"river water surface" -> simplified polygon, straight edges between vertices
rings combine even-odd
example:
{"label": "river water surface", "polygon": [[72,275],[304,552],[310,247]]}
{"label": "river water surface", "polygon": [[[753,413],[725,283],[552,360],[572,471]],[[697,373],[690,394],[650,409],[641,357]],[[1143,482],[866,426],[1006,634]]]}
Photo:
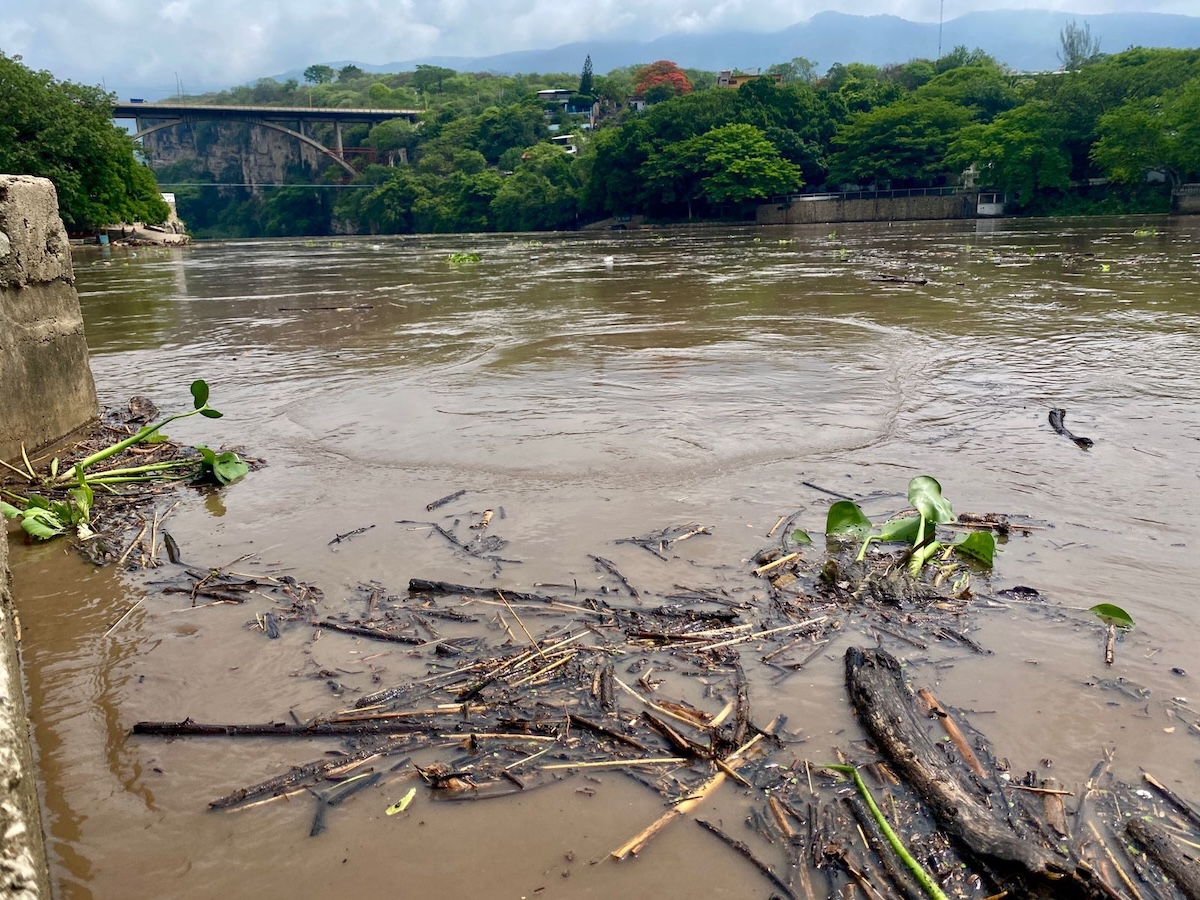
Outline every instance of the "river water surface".
{"label": "river water surface", "polygon": [[[1017,772],[1044,768],[1074,786],[1106,752],[1126,780],[1143,767],[1195,799],[1200,792],[1200,730],[1170,711],[1200,708],[1200,489],[1200,221],[1116,219],[879,225],[590,234],[260,242],[76,256],[76,273],[101,401],[113,405],[143,393],[167,411],[190,406],[186,385],[203,376],[224,419],[176,423],[171,437],[245,449],[268,465],[218,494],[187,493],[167,524],[189,561],[255,571],[286,572],[321,587],[334,610],[368,580],[400,593],[411,576],[529,590],[538,582],[600,584],[588,553],[612,558],[647,596],[687,587],[746,586],[752,557],[779,516],[804,509],[799,525],[820,532],[832,491],[860,498],[877,518],[900,510],[912,475],[935,474],[958,511],[1022,513],[1049,526],[1001,545],[993,578],[976,581],[980,595],[1021,584],[1036,587],[1045,600],[980,610],[975,637],[993,656],[938,645],[928,654],[883,637],[892,652],[939,661],[914,670],[945,702],[968,710]],[[676,826],[631,864],[595,863],[661,812],[658,798],[619,774],[490,803],[425,805],[403,820],[383,816],[390,792],[354,797],[317,838],[308,838],[311,808],[282,802],[242,812],[208,813],[208,800],[316,757],[334,743],[128,738],[138,719],[255,722],[310,716],[338,705],[320,671],[333,670],[352,693],[419,672],[422,661],[363,641],[300,629],[268,642],[245,607],[190,608],[140,578],[82,564],[63,542],[28,549],[13,542],[13,564],[54,878],[61,898],[441,896],[769,896],[765,881],[699,829]],[[795,755],[821,761],[860,736],[844,699],[841,656],[847,645],[874,641],[852,615],[825,653],[783,684],[751,683],[758,718],[784,713],[806,740]],[[428,520],[427,502],[465,488],[456,516],[503,508],[493,527],[511,542],[503,555],[523,561],[499,574],[396,520]],[[666,563],[617,539],[688,521],[713,526]],[[1105,671],[1102,628],[1084,610],[1100,601],[1121,604],[1138,623]],[[736,835],[745,801],[729,786],[709,806]],[[1069,428],[1096,441],[1086,453],[1048,427],[1047,410],[1064,406]],[[453,251],[477,251],[478,264],[450,265]],[[353,541],[330,546],[333,535],[375,525]],[[879,276],[929,279],[926,285],[880,281]],[[1125,693],[1095,682],[1127,679]]]}

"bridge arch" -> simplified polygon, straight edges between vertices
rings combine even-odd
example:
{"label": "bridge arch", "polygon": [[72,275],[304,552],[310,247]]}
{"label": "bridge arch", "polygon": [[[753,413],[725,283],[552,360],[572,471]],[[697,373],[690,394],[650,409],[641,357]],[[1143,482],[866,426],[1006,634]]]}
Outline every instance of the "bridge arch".
{"label": "bridge arch", "polygon": [[[255,125],[277,131],[290,136],[308,145],[337,163],[351,176],[355,176],[359,174],[347,161],[331,149],[325,146],[315,139],[280,124],[267,121],[246,121],[245,124]],[[146,136],[155,132],[187,123],[188,119],[177,119],[171,121],[163,122],[138,131],[131,136],[135,140]]]}

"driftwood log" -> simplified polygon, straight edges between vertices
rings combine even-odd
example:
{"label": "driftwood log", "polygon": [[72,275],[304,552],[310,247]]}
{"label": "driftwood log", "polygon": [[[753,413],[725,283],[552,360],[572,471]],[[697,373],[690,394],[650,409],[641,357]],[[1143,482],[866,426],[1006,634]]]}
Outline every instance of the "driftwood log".
{"label": "driftwood log", "polygon": [[1126,833],[1146,850],[1189,900],[1200,900],[1200,861],[1195,853],[1188,854],[1174,842],[1163,828],[1152,821],[1135,817],[1126,824]]}
{"label": "driftwood log", "polygon": [[936,745],[927,732],[928,720],[919,717],[915,699],[903,682],[899,662],[885,651],[850,647],[845,656],[847,685],[854,709],[872,740],[929,809],[943,829],[998,887],[1014,896],[1089,900],[1113,896],[1085,864],[1076,859],[1062,857],[1034,842],[1021,838],[987,801],[989,791],[980,780]]}

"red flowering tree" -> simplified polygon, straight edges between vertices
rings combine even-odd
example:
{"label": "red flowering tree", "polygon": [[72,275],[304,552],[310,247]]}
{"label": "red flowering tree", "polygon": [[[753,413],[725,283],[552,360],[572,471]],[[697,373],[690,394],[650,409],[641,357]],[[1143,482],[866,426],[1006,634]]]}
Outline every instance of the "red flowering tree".
{"label": "red flowering tree", "polygon": [[649,104],[692,92],[693,87],[686,74],[675,62],[660,60],[645,67],[637,73],[634,89],[634,95],[644,97]]}

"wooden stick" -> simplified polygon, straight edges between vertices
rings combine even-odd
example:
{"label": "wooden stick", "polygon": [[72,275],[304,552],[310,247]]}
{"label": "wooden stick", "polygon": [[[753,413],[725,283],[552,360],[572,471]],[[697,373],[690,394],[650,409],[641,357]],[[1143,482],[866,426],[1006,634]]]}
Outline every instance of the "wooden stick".
{"label": "wooden stick", "polygon": [[937,717],[946,733],[951,739],[970,768],[979,778],[986,778],[986,772],[955,721],[944,710],[928,688],[923,688],[918,692],[921,699],[927,704],[929,714]]}
{"label": "wooden stick", "polygon": [[1107,628],[1105,648],[1105,663],[1110,666],[1114,663],[1115,653],[1116,628],[1115,624],[1110,623]]}
{"label": "wooden stick", "polygon": [[749,861],[783,893],[790,900],[795,900],[795,894],[787,884],[774,871],[771,867],[759,859],[744,842],[736,840],[714,825],[704,820],[697,819],[696,824],[713,834]]}
{"label": "wooden stick", "polygon": [[1093,822],[1088,821],[1088,826],[1095,839],[1099,843],[1110,863],[1114,868],[1119,878],[1136,900],[1143,900],[1142,896],[1119,863],[1109,846],[1103,839]]}
{"label": "wooden stick", "polygon": [[768,795],[768,806],[778,826],[786,839],[790,841],[796,837],[797,833],[795,829],[787,818],[787,814],[777,798],[773,795]]}
{"label": "wooden stick", "polygon": [[[641,851],[647,842],[678,818],[683,816],[695,809],[720,787],[727,777],[725,771],[720,770],[697,791],[665,813],[649,826],[611,853],[612,858],[622,860]],[[742,761],[742,757],[763,738],[762,734],[756,734],[752,739],[724,760],[730,767],[734,767]]]}
{"label": "wooden stick", "polygon": [[784,515],[779,517],[779,518],[774,525],[770,530],[766,536],[769,538],[773,536],[776,531],[783,523],[787,519],[787,515]]}
{"label": "wooden stick", "polygon": [[1160,793],[1195,825],[1200,827],[1200,815],[1192,805],[1177,795],[1149,773],[1143,772],[1143,779]]}
{"label": "wooden stick", "polygon": [[128,618],[130,614],[140,606],[144,599],[144,597],[142,597],[128,610],[121,616],[119,620],[108,629],[103,636],[105,638],[111,634],[114,630]]}
{"label": "wooden stick", "polygon": [[519,626],[529,640],[534,650],[541,656],[543,660],[547,659],[545,654],[540,647],[521,619],[508,601],[504,596],[503,592],[498,589],[496,591],[497,596],[503,603],[517,622]]}
{"label": "wooden stick", "polygon": [[799,557],[799,552],[792,552],[770,563],[765,564],[753,570],[753,574],[757,575],[761,575],[790,561]]}
{"label": "wooden stick", "polygon": [[544,765],[539,768],[545,770],[553,770],[583,768],[593,768],[666,764],[675,765],[688,765],[691,760],[675,757],[663,757],[659,758],[623,759],[597,761],[593,762],[576,762]]}
{"label": "wooden stick", "polygon": [[677,714],[644,698],[619,678],[614,676],[613,681],[632,697],[648,707],[663,715],[695,728],[699,727],[696,722],[685,717]]}
{"label": "wooden stick", "polygon": [[1026,792],[1045,795],[1074,796],[1074,792],[1064,789],[1060,789],[1036,787],[1014,784],[1005,784],[1006,789],[1018,790]]}
{"label": "wooden stick", "polygon": [[118,559],[117,566],[119,568],[123,566],[131,553],[144,536],[148,526],[144,520],[139,532]]}
{"label": "wooden stick", "polygon": [[780,633],[804,628],[827,621],[828,616],[820,616],[799,623],[767,630],[696,648],[697,651],[708,651]]}

